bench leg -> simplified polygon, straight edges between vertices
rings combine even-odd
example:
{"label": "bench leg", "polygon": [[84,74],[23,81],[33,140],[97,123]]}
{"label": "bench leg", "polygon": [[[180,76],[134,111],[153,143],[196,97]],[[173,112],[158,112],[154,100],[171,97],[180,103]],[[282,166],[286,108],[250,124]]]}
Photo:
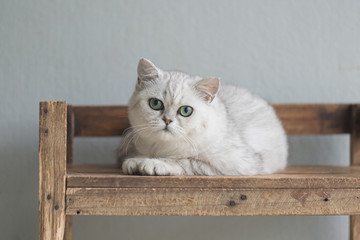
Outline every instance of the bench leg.
{"label": "bench leg", "polygon": [[72,237],[72,216],[68,216],[70,215],[66,216],[65,232],[64,236],[64,240],[70,240],[74,239]]}
{"label": "bench leg", "polygon": [[353,215],[351,216],[350,217],[350,240],[360,240],[360,215]]}
{"label": "bench leg", "polygon": [[[360,166],[360,105],[356,104],[357,105],[352,105],[351,110],[350,119],[351,127],[350,148],[350,161],[352,166]],[[360,215],[351,215],[350,218],[350,240],[360,240]]]}
{"label": "bench leg", "polygon": [[65,210],[66,168],[66,144],[67,122],[66,102],[40,102],[40,109],[39,142],[39,240],[63,240],[64,236],[66,219]]}
{"label": "bench leg", "polygon": [[[74,118],[74,113],[71,105],[68,105],[67,108],[67,166],[71,165],[73,162],[73,150],[74,142],[73,144],[74,136],[74,130],[75,125]],[[71,240],[73,239],[72,234],[72,216],[67,214],[66,219],[64,239],[65,240]]]}

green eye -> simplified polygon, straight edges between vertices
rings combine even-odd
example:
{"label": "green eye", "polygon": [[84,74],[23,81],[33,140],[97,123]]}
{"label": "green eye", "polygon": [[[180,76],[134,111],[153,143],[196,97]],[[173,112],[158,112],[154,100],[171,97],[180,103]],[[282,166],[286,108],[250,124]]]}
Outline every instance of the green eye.
{"label": "green eye", "polygon": [[184,117],[188,117],[192,114],[193,110],[193,108],[189,106],[181,106],[178,111],[178,115],[179,114]]}
{"label": "green eye", "polygon": [[154,98],[150,98],[152,99],[149,99],[149,105],[152,109],[157,110],[162,110],[164,108],[163,105],[162,101],[158,99]]}

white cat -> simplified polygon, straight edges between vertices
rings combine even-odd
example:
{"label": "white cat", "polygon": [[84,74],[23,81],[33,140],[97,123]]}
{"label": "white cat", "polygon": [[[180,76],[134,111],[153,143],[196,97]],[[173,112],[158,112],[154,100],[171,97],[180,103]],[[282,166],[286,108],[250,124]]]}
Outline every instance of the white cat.
{"label": "white cat", "polygon": [[131,126],[127,132],[119,150],[119,162],[125,174],[162,175],[245,175],[268,174],[284,168],[287,161],[287,139],[281,124],[272,107],[262,99],[252,94],[246,90],[231,86],[223,86],[220,91],[220,80],[216,78],[209,78],[193,77],[181,72],[162,71],[147,59],[140,59],[138,66],[138,79],[135,91],[129,103],[129,119]]}

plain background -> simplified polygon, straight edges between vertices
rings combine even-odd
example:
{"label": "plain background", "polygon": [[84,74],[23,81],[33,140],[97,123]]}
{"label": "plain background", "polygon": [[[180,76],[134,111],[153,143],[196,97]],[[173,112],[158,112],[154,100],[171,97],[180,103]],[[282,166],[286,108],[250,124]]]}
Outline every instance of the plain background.
{"label": "plain background", "polygon": [[[273,103],[360,103],[360,0],[283,0],[221,1],[97,0],[50,0],[44,1],[0,0],[0,231],[0,239],[37,239],[38,163],[38,103],[42,100],[64,100],[77,105],[95,105],[126,104],[134,88],[137,62],[142,57],[148,58],[164,69],[179,70],[203,76],[220,76],[224,84],[233,84],[247,88]],[[345,216],[289,217],[120,217],[76,216],[74,220],[74,239],[92,240],[99,239],[225,239],[266,240],[313,239],[334,240],[347,239],[349,235],[349,218]],[[347,165],[349,161],[349,136],[323,136],[290,137],[290,164],[314,164]],[[110,163],[115,161],[115,151],[120,138],[94,138],[90,139],[76,139],[75,162]]]}

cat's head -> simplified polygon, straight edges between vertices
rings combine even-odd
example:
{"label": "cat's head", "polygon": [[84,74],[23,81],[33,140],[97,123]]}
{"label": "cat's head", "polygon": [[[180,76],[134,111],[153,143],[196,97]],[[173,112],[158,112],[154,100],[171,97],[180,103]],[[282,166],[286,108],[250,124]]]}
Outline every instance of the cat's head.
{"label": "cat's head", "polygon": [[208,119],[211,115],[209,112],[212,108],[215,98],[220,86],[220,82],[218,78],[209,78],[203,79],[200,77],[193,77],[181,72],[175,72],[165,71],[160,69],[147,59],[140,59],[138,66],[138,77],[135,91],[129,103],[129,119],[134,131],[141,136],[146,137],[152,137],[168,141],[189,137],[206,128]]}

